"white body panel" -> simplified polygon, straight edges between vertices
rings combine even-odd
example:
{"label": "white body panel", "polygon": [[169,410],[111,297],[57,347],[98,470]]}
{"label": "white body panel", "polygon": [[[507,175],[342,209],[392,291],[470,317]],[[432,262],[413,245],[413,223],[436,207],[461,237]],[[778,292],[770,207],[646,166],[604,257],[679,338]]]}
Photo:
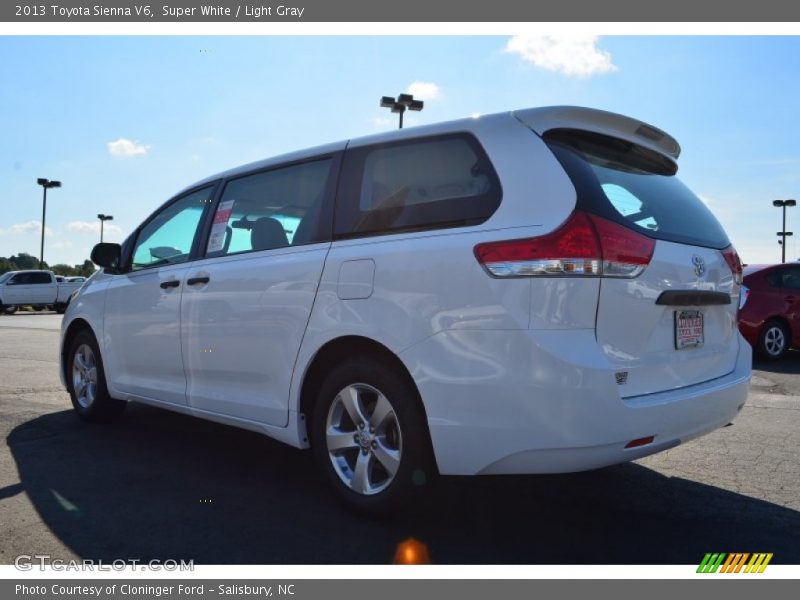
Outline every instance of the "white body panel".
{"label": "white body panel", "polygon": [[[671,447],[701,433],[730,423],[746,400],[752,355],[748,343],[740,344],[736,369],[727,376],[707,383],[644,397],[623,399],[614,376],[614,368],[594,339],[594,330],[531,331],[445,331],[400,354],[402,359],[411,372],[425,401],[436,460],[441,472],[451,474],[506,473],[547,473],[579,471],[627,461]],[[624,449],[628,441],[653,435],[654,443],[637,449]]]}
{"label": "white body panel", "polygon": [[15,285],[7,282],[0,287],[0,300],[6,305],[24,304],[26,298],[29,298],[30,294],[29,287],[31,286],[19,284]]}
{"label": "white body panel", "polygon": [[[522,111],[388,133],[352,141],[348,148],[450,132],[472,132],[488,155],[502,186],[502,202],[494,214],[480,225],[365,237],[209,259],[131,274],[97,276],[84,287],[65,315],[63,333],[79,318],[86,321],[100,341],[111,394],[119,399],[132,399],[256,431],[302,448],[308,445],[299,396],[309,369],[323,345],[345,336],[359,336],[382,345],[402,361],[421,395],[440,472],[454,474],[576,471],[630,460],[668,448],[731,421],[744,402],[750,373],[750,348],[740,340],[735,325],[735,307],[708,307],[706,346],[680,354],[667,348],[667,318],[674,309],[653,304],[665,280],[692,288],[737,294],[719,251],[658,241],[651,266],[637,279],[563,278],[554,277],[502,279],[490,277],[472,253],[476,244],[544,235],[560,227],[576,207],[576,190],[561,165],[535,131],[574,126],[631,137],[637,135],[640,122],[599,112],[553,109],[542,112]],[[278,162],[345,150],[342,143],[245,167],[208,180],[237,175]],[[702,253],[710,270],[703,281],[690,279],[687,254]],[[647,145],[675,160],[680,148],[666,135]],[[654,435],[652,444],[625,450],[628,441]],[[209,283],[187,287],[189,277],[209,277]],[[162,290],[158,284],[173,277],[181,287]],[[617,371],[630,370],[627,385],[617,384]]]}
{"label": "white body panel", "polygon": [[185,287],[183,291],[181,329],[183,360],[186,374],[188,403],[192,408],[262,423],[284,427],[288,421],[289,388],[296,358],[307,325],[329,243],[279,249],[198,261],[191,266],[188,277],[209,277],[209,283]]}
{"label": "white body panel", "polygon": [[[729,268],[718,250],[672,243],[659,240],[650,264],[636,280],[603,279],[597,318],[597,340],[611,364],[618,371],[627,373],[627,382],[621,389],[624,396],[636,396],[689,386],[729,374],[735,367],[738,347],[737,313],[739,286],[735,285]],[[731,296],[731,304],[708,306],[665,306],[656,304],[656,300],[662,292],[676,289],[721,292]],[[698,310],[704,317],[704,342],[702,346],[675,350],[675,311]],[[699,277],[693,269],[692,256],[703,257],[705,272]]]}
{"label": "white body panel", "polygon": [[82,286],[84,282],[78,282],[64,281],[66,282],[59,283],[57,293],[56,302],[61,303],[65,303],[69,301],[71,295]]}
{"label": "white body panel", "polygon": [[[181,351],[180,321],[181,297],[188,266],[183,264],[112,276],[106,292],[103,344],[105,369],[110,393],[116,397],[130,396],[156,400],[177,405],[186,405],[186,382]],[[162,289],[160,283],[178,280],[179,286]]]}

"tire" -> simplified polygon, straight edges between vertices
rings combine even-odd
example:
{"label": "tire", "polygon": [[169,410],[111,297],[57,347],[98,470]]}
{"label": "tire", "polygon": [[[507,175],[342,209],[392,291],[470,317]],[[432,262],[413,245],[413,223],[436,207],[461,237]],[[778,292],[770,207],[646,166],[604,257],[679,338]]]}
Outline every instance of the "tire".
{"label": "tire", "polygon": [[33,309],[34,311],[39,312],[43,311],[46,308],[43,306],[34,306]]}
{"label": "tire", "polygon": [[92,422],[108,422],[119,416],[125,410],[126,402],[111,398],[107,389],[102,360],[95,338],[91,332],[84,330],[76,335],[71,342],[69,352],[67,356],[67,369],[66,378],[73,407],[82,419]]}
{"label": "tire", "polygon": [[56,313],[62,315],[66,312],[68,305],[68,303],[59,303],[55,304],[54,309]]}
{"label": "tire", "polygon": [[311,418],[311,445],[317,467],[341,500],[349,507],[363,513],[383,514],[397,507],[413,493],[419,491],[435,474],[426,421],[419,406],[417,392],[410,383],[395,370],[377,359],[362,357],[347,360],[330,371],[320,386]]}
{"label": "tire", "polygon": [[788,329],[782,322],[775,320],[767,322],[762,329],[758,342],[757,348],[760,356],[766,360],[775,361],[780,359],[785,355],[789,348],[791,341]]}
{"label": "tire", "polygon": [[4,306],[3,309],[3,313],[9,315],[11,315],[17,312],[17,306]]}

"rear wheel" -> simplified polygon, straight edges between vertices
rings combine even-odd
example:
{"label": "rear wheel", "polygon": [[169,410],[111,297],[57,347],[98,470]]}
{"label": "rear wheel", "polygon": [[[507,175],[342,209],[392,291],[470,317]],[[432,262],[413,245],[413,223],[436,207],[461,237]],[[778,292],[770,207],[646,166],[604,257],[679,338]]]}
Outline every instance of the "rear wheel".
{"label": "rear wheel", "polygon": [[107,389],[101,356],[95,339],[91,332],[84,330],[77,334],[71,343],[67,364],[68,368],[67,375],[68,386],[73,406],[80,417],[88,421],[97,422],[107,422],[120,415],[126,406],[125,402],[111,398]]}
{"label": "rear wheel", "polygon": [[764,358],[768,360],[777,360],[783,357],[788,350],[790,342],[789,332],[788,329],[782,322],[773,320],[766,323],[763,328],[760,336],[758,346],[759,354]]}
{"label": "rear wheel", "polygon": [[311,422],[312,448],[317,464],[327,481],[346,504],[361,511],[380,513],[395,507],[428,480],[433,472],[425,420],[418,405],[416,390],[401,376],[382,362],[372,359],[362,358],[347,361],[332,370],[321,385]]}

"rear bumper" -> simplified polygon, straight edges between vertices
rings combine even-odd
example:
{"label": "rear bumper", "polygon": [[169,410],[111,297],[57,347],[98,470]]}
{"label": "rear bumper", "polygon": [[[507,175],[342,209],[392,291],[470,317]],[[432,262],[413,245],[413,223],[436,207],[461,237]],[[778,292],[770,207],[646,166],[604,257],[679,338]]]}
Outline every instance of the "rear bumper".
{"label": "rear bumper", "polygon": [[[731,422],[745,403],[751,371],[751,348],[742,338],[734,371],[722,377],[700,384],[648,395],[621,399],[614,372],[594,338],[594,330],[530,331],[450,331],[440,333],[401,354],[418,385],[425,405],[436,459],[443,474],[560,473],[592,469],[635,459],[673,447]],[[654,435],[652,444],[625,450],[630,441]]]}

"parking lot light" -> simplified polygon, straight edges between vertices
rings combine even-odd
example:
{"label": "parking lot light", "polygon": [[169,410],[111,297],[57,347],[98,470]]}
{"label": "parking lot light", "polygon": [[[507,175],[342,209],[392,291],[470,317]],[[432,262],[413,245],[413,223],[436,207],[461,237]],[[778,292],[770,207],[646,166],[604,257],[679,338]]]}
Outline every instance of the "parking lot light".
{"label": "parking lot light", "polygon": [[424,102],[420,100],[415,100],[411,94],[403,93],[398,95],[396,99],[389,96],[382,96],[380,102],[380,106],[384,108],[389,108],[391,112],[399,114],[399,128],[403,129],[403,117],[406,110],[417,111],[421,111],[424,106]]}
{"label": "parking lot light", "polygon": [[103,241],[104,221],[114,220],[112,215],[106,215],[101,213],[101,214],[96,215],[100,221],[101,224],[100,239],[101,244]]}
{"label": "parking lot light", "polygon": [[778,243],[782,246],[782,257],[781,262],[785,264],[786,242],[786,236],[793,236],[793,232],[786,232],[786,208],[796,206],[796,200],[790,199],[780,200],[782,199],[773,200],[773,206],[782,208],[783,215],[782,216],[782,230],[776,234],[781,238]]}
{"label": "parking lot light", "polygon": [[46,207],[47,190],[51,188],[61,188],[61,182],[53,180],[52,181],[45,178],[37,178],[37,184],[43,186],[43,209],[42,213],[41,236],[39,270],[44,268],[43,254],[45,231]]}

